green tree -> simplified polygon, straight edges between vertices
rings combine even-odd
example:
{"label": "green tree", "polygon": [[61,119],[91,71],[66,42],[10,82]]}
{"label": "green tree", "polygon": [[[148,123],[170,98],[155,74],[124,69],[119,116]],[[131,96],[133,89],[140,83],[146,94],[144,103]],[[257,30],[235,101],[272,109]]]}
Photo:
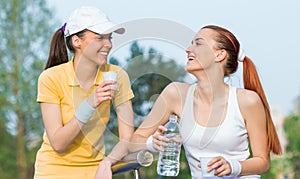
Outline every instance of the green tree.
{"label": "green tree", "polygon": [[51,12],[48,8],[45,0],[0,0],[0,34],[1,38],[0,49],[0,87],[1,99],[0,119],[5,125],[7,130],[16,136],[17,145],[15,153],[17,170],[13,174],[18,175],[12,178],[28,178],[32,175],[26,171],[32,171],[32,166],[34,159],[31,146],[43,130],[41,116],[39,108],[36,102],[36,84],[39,73],[42,71],[47,55],[51,36],[54,31],[52,27],[54,23],[52,19],[53,17]]}
{"label": "green tree", "polygon": [[158,52],[153,48],[150,48],[146,53],[138,44],[136,40],[131,46],[131,56],[127,60],[126,69],[128,73],[131,80],[133,90],[136,97],[133,100],[133,107],[135,114],[139,115],[143,117],[149,113],[151,109],[153,104],[158,96],[167,85],[173,81],[183,81],[185,77],[186,73],[181,65],[177,64],[174,59],[166,58],[162,53]]}
{"label": "green tree", "polygon": [[294,176],[295,179],[296,179],[300,178],[300,136],[299,138],[300,132],[300,123],[299,112],[296,113],[298,114],[292,114],[285,119],[284,124],[284,128],[288,142],[288,144],[286,148],[287,155],[288,155],[291,162],[293,166]]}
{"label": "green tree", "polygon": [[1,136],[0,145],[0,177],[1,179],[10,178],[15,178],[16,164],[16,159],[14,150],[16,150],[15,138],[16,137],[7,132],[7,131],[3,121],[0,121],[0,138]]}

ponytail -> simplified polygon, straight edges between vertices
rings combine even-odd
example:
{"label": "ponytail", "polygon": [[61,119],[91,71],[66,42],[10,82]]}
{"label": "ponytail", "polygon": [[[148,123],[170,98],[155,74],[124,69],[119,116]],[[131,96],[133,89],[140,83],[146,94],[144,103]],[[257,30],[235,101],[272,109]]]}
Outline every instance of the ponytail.
{"label": "ponytail", "polygon": [[254,91],[259,95],[263,103],[265,109],[267,122],[267,127],[268,145],[269,151],[271,151],[275,154],[282,154],[282,151],[275,127],[273,123],[272,118],[270,112],[270,108],[268,103],[263,89],[257,72],[254,63],[247,57],[246,56],[243,62],[243,71],[244,88],[247,89]]}
{"label": "ponytail", "polygon": [[52,38],[50,46],[50,50],[47,62],[45,68],[46,69],[60,64],[68,62],[68,56],[67,49],[65,43],[64,34],[62,28],[64,27],[62,27],[55,32]]}

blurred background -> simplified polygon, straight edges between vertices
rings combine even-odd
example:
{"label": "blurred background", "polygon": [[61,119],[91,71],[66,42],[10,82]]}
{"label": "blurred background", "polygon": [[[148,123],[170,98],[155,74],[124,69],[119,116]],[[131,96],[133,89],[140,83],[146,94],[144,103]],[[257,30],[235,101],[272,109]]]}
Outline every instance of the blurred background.
{"label": "blurred background", "polygon": [[[0,179],[25,179],[32,178],[36,151],[40,147],[42,136],[44,130],[39,106],[36,102],[37,88],[37,78],[43,70],[47,58],[52,34],[65,23],[72,10],[83,5],[95,6],[107,13],[111,20],[128,26],[132,31],[127,31],[124,37],[114,36],[113,42],[114,46],[111,52],[110,63],[120,65],[128,72],[135,95],[133,102],[136,128],[149,112],[157,96],[166,85],[173,81],[179,81],[194,83],[194,79],[184,71],[186,60],[185,49],[191,41],[194,35],[203,25],[212,24],[220,25],[232,31],[238,38],[243,46],[247,56],[251,58],[257,66],[272,112],[272,116],[278,132],[284,152],[283,156],[273,156],[270,171],[261,177],[267,179],[300,179],[300,121],[299,117],[300,105],[300,81],[299,74],[300,60],[297,54],[299,47],[300,33],[300,2],[296,0],[277,1],[241,0],[219,0],[205,1],[189,0],[176,2],[169,0],[162,1],[154,0],[146,2],[134,0],[122,1],[114,0],[110,1],[92,0],[85,1],[31,0],[0,0],[0,139]],[[117,140],[117,124],[113,108],[111,118],[106,134],[106,141],[108,152]],[[149,167],[141,169],[141,178],[167,178],[156,175],[156,161]],[[181,170],[178,178],[191,178],[183,149],[181,155]],[[230,78],[230,83],[240,85],[240,75]],[[129,172],[113,177],[116,178],[132,178],[133,174]],[[147,18],[154,18],[160,26],[151,27]],[[162,29],[167,29],[169,34],[162,35]],[[157,34],[147,34],[147,31],[158,31]],[[139,32],[141,36],[133,36]],[[136,25],[130,22],[138,22]]]}

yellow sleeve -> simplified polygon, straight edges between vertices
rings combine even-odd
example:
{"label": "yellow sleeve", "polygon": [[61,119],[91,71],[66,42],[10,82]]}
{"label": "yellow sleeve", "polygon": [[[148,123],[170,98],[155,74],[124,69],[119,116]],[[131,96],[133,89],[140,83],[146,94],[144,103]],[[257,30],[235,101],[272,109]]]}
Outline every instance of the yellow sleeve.
{"label": "yellow sleeve", "polygon": [[47,71],[43,71],[39,77],[38,82],[38,89],[37,98],[37,102],[41,102],[54,103],[59,104],[60,102],[59,95],[57,89],[57,83],[55,83],[55,79],[51,78],[51,74],[47,73]]}
{"label": "yellow sleeve", "polygon": [[132,91],[130,82],[128,74],[121,68],[120,69],[118,75],[118,84],[119,90],[115,95],[114,102],[114,106],[116,107],[121,104],[127,101],[132,99],[134,96],[133,91]]}

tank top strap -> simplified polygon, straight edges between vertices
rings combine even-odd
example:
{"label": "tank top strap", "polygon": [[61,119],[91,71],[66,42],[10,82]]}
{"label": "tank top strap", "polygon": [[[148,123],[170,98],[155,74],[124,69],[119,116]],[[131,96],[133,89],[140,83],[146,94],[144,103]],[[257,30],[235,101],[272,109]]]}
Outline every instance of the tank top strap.
{"label": "tank top strap", "polygon": [[188,115],[192,114],[193,110],[194,93],[195,90],[196,84],[194,84],[190,86],[187,92],[186,98],[185,101],[182,112],[182,115]]}
{"label": "tank top strap", "polygon": [[190,135],[192,130],[193,131],[196,125],[195,126],[193,107],[194,97],[194,93],[196,85],[197,84],[194,84],[190,86],[187,92],[184,105],[181,114],[181,118],[179,124],[180,130],[182,137],[184,143],[191,135]]}
{"label": "tank top strap", "polygon": [[230,99],[228,100],[232,107],[231,108],[233,114],[238,117],[239,120],[240,118],[240,121],[243,125],[244,123],[244,121],[239,107],[237,93],[237,88],[233,86],[230,86]]}

